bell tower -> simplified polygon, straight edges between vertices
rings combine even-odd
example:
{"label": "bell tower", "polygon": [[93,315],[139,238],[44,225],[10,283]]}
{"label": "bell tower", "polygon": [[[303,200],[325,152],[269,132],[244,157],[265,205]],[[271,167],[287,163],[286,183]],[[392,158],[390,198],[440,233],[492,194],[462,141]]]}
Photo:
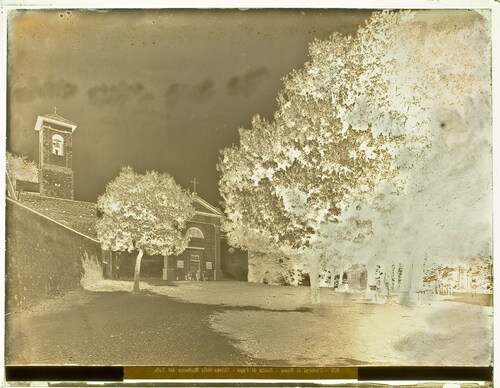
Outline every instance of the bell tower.
{"label": "bell tower", "polygon": [[39,132],[39,175],[40,195],[65,199],[73,199],[74,193],[74,180],[72,164],[72,135],[78,125],[62,117],[57,114],[57,108],[54,108],[54,113],[46,114],[38,117],[35,126],[35,130]]}

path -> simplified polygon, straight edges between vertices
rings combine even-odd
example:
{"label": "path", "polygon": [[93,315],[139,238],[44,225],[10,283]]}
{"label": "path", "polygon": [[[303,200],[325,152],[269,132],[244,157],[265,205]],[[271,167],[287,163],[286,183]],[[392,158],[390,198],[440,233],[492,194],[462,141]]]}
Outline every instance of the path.
{"label": "path", "polygon": [[132,282],[106,280],[98,283],[91,289],[51,300],[33,310],[7,316],[7,360],[8,364],[161,365],[366,365],[413,365],[484,366],[490,364],[492,351],[492,307],[445,301],[430,301],[409,306],[394,304],[367,304],[354,301],[354,296],[322,288],[322,304],[314,307],[309,304],[309,290],[305,287],[285,287],[239,282],[181,282],[167,283],[158,281],[142,282],[143,293],[131,294]]}
{"label": "path", "polygon": [[228,365],[267,364],[263,361],[252,359],[236,348],[223,336],[210,329],[208,321],[210,315],[217,311],[221,307],[206,305],[177,302],[165,296],[147,293],[133,294],[129,292],[97,292],[81,291],[90,294],[87,302],[59,312],[24,318],[18,315],[8,317],[7,364],[50,364],[111,365],[115,364],[144,365]]}

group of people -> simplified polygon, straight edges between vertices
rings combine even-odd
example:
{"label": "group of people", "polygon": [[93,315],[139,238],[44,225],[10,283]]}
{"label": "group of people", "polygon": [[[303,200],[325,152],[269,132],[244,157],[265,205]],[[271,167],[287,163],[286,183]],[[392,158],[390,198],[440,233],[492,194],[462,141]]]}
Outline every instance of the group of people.
{"label": "group of people", "polygon": [[205,271],[202,273],[201,274],[199,270],[194,273],[195,272],[188,272],[185,276],[185,280],[194,281],[207,281],[208,279]]}

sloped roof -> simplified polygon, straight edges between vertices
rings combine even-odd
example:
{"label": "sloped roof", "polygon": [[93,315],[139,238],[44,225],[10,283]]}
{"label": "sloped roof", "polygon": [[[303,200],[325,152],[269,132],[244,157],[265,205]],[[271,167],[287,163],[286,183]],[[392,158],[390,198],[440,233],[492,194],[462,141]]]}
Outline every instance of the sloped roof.
{"label": "sloped roof", "polygon": [[55,120],[71,125],[76,125],[76,124],[67,119],[64,118],[54,113],[47,113],[49,114],[42,115],[42,117],[47,118],[54,120]]}
{"label": "sloped roof", "polygon": [[222,217],[223,215],[220,209],[212,205],[198,196],[194,194],[194,205],[195,209],[197,212],[206,213],[213,215],[217,217]]}
{"label": "sloped roof", "polygon": [[96,233],[95,226],[97,219],[97,204],[92,202],[77,201],[73,200],[44,196],[37,194],[28,192],[24,192],[19,195],[19,200],[24,206],[28,207],[37,212],[85,235],[91,238],[96,238]]}
{"label": "sloped roof", "polygon": [[63,126],[69,129],[73,132],[77,128],[76,124],[54,113],[49,113],[47,114],[38,116],[35,126],[35,131],[40,131],[45,123],[50,123]]}

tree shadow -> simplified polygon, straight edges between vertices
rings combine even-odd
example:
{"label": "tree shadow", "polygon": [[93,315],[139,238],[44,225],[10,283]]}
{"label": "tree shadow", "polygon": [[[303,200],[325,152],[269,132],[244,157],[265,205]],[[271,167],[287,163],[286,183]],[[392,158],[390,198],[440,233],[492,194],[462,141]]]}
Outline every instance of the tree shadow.
{"label": "tree shadow", "polygon": [[160,287],[158,286],[165,287],[180,287],[175,282],[163,280],[161,279],[156,279],[152,278],[154,279],[140,279],[141,283],[145,283],[151,286],[155,286]]}

